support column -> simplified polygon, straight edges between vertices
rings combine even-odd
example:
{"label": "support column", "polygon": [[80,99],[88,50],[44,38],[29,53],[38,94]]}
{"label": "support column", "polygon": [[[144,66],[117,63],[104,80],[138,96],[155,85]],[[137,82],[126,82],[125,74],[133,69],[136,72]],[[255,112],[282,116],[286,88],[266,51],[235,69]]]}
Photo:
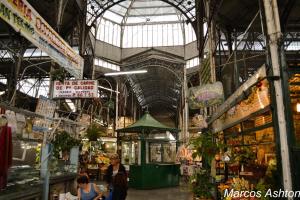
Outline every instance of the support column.
{"label": "support column", "polygon": [[234,71],[233,75],[234,79],[234,90],[238,89],[239,85],[239,75],[240,75],[238,66],[237,61],[237,33],[235,29],[234,31],[234,53],[233,51],[234,55]]}
{"label": "support column", "polygon": [[115,111],[115,130],[119,129],[118,128],[118,124],[119,118],[118,119],[119,112],[118,114],[119,110],[119,104],[118,106],[119,102],[119,81],[117,78],[116,83],[116,96]]}
{"label": "support column", "polygon": [[209,56],[210,72],[211,77],[210,81],[213,83],[216,82],[216,72],[215,55],[216,43],[215,38],[216,40],[215,33],[215,25],[213,17],[211,11],[210,13],[210,8],[211,0],[207,0],[206,5],[206,11],[207,19],[211,20],[208,25],[208,42]]}
{"label": "support column", "polygon": [[19,47],[14,54],[13,59],[14,57],[15,64],[11,69],[11,73],[10,77],[7,78],[7,87],[8,91],[7,100],[10,104],[10,105],[15,106],[16,95],[15,94],[19,88],[17,88],[18,82],[20,71],[23,59],[23,54],[25,53],[27,46],[27,41],[25,41],[25,39],[20,38],[19,45],[18,45]]}
{"label": "support column", "polygon": [[44,200],[48,200],[49,194],[49,187],[50,173],[48,169],[49,156],[50,148],[50,144],[47,144],[45,143],[46,139],[46,134],[44,134],[44,140],[41,152],[42,153],[41,158],[41,164],[40,175],[44,182],[43,185],[43,195],[42,199]]}
{"label": "support column", "polygon": [[277,4],[277,0],[263,0],[264,4],[265,14],[266,18],[267,30],[269,41],[268,43],[270,52],[271,61],[273,76],[280,78],[274,80],[273,82],[275,93],[275,102],[277,114],[277,119],[276,123],[278,123],[278,130],[277,128],[279,138],[281,158],[283,184],[284,190],[292,191],[292,182],[290,161],[290,157],[287,133],[287,125],[285,116],[286,116],[285,112],[284,99],[282,87],[281,71],[279,49],[279,43],[282,37],[280,25],[280,21]]}
{"label": "support column", "polygon": [[54,85],[54,81],[52,81],[52,73],[55,69],[55,62],[52,60],[51,59],[50,74],[49,89],[49,98],[52,99],[53,97],[53,91]]}
{"label": "support column", "polygon": [[183,121],[184,119],[183,124],[184,130],[183,130],[184,132],[183,137],[186,142],[189,137],[188,126],[189,113],[188,115],[188,113],[189,109],[188,111],[188,93],[187,89],[188,91],[187,80],[187,74],[186,70],[187,71],[186,67],[184,67],[184,75],[183,73],[184,78],[183,82],[184,94],[184,108]]}

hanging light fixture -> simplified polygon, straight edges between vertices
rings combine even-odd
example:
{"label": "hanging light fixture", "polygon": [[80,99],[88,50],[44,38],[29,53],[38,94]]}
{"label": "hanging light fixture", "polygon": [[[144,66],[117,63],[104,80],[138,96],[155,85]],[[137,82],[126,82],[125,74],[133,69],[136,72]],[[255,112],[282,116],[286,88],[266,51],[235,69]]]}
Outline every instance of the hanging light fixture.
{"label": "hanging light fixture", "polygon": [[112,76],[125,75],[136,74],[147,73],[147,70],[135,70],[133,71],[124,71],[116,72],[106,73],[103,75],[108,76]]}
{"label": "hanging light fixture", "polygon": [[300,112],[300,103],[297,103],[296,106],[296,111],[299,112]]}

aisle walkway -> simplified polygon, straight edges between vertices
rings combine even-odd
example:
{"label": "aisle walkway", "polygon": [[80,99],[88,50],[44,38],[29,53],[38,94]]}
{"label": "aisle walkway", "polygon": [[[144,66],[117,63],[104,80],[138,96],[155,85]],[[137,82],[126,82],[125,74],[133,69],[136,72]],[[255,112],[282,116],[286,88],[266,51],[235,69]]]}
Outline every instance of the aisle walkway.
{"label": "aisle walkway", "polygon": [[127,200],[192,200],[192,194],[185,189],[184,189],[181,187],[177,187],[173,188],[169,188],[150,190],[141,190],[129,189],[128,191],[128,195],[126,199]]}
{"label": "aisle walkway", "polygon": [[[180,185],[181,186],[175,187],[158,189],[148,190],[139,190],[131,188],[129,188],[128,193],[126,200],[193,200],[192,195],[188,187],[188,184],[182,181],[181,180]],[[106,183],[102,181],[97,181],[97,185],[106,185]]]}

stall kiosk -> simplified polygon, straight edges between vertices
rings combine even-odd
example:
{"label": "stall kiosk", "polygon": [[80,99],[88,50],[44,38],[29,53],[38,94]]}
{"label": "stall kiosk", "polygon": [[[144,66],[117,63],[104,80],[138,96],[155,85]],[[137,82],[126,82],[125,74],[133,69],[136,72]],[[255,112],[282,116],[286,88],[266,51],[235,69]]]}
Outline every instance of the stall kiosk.
{"label": "stall kiosk", "polygon": [[[175,137],[173,141],[165,139],[166,140],[158,140],[151,136],[159,134],[166,134],[166,132],[173,133],[178,133],[178,129],[168,127],[155,120],[147,111],[146,114],[139,120],[135,123],[125,128],[117,130],[118,134],[123,133],[127,134],[134,133],[138,133],[139,147],[139,159],[138,163],[130,165],[129,178],[129,186],[133,188],[140,189],[150,189],[157,188],[179,186],[180,165],[174,162],[165,162],[162,160],[157,161],[150,159],[150,147],[151,141],[162,142],[164,142],[164,144],[174,142],[174,146],[176,143]],[[176,151],[176,147],[175,145],[174,151]]]}

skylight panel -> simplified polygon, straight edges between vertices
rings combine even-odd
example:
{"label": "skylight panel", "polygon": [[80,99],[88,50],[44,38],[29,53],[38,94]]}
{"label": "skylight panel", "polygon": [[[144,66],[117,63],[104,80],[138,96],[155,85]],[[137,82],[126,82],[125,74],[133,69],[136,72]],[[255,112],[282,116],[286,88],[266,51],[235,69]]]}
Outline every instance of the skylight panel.
{"label": "skylight panel", "polygon": [[134,8],[139,7],[158,7],[163,6],[167,6],[170,5],[162,1],[135,1],[132,7]]}
{"label": "skylight panel", "polygon": [[121,23],[123,19],[123,17],[109,10],[108,10],[104,13],[103,17],[107,19],[109,19],[117,23]]}
{"label": "skylight panel", "polygon": [[153,8],[136,9],[130,9],[129,14],[130,15],[139,15],[143,16],[147,15],[151,16],[152,15],[165,15],[170,14],[168,15],[173,15],[175,14],[176,16],[176,12],[174,8],[170,7],[155,7]]}

